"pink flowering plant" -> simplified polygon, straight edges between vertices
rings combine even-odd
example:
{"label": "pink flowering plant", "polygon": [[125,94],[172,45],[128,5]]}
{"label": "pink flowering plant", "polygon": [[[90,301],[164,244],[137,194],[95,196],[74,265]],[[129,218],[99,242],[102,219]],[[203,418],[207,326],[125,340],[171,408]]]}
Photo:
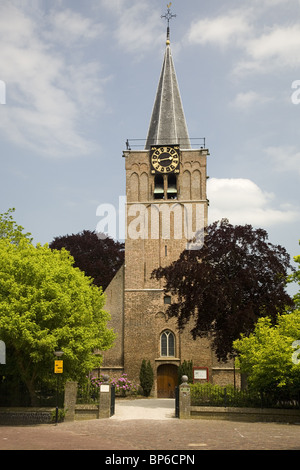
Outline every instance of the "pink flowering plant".
{"label": "pink flowering plant", "polygon": [[[103,373],[99,376],[87,376],[85,382],[79,385],[78,390],[78,403],[95,403],[99,401],[99,397],[100,387],[102,383],[107,383],[105,379]],[[118,378],[113,378],[109,380],[110,384],[115,386],[116,395],[122,396],[126,396],[128,394],[138,394],[138,386],[128,379],[127,374],[123,374]]]}
{"label": "pink flowering plant", "polygon": [[127,374],[123,373],[121,377],[117,378],[113,378],[110,382],[111,382],[111,384],[115,386],[115,391],[117,395],[126,396],[128,393],[133,394],[137,394],[138,390],[138,386],[136,386],[133,382],[128,379]]}

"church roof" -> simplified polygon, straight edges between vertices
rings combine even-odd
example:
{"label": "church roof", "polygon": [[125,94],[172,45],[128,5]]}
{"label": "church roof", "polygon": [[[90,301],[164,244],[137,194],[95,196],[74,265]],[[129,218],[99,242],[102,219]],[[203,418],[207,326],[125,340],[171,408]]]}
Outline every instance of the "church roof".
{"label": "church roof", "polygon": [[166,44],[166,49],[161,73],[157,90],[151,118],[145,148],[147,151],[151,145],[178,144],[185,149],[191,148],[189,136],[183,108],[178,84],[175,69],[171,52],[170,41],[168,36]]}

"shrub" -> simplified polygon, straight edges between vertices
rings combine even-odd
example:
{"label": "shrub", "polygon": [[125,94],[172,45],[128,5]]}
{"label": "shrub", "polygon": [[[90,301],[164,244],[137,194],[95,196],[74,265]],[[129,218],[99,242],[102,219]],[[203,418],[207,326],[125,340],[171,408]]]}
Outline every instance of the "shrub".
{"label": "shrub", "polygon": [[185,375],[188,377],[188,383],[193,383],[193,362],[184,360],[184,361],[178,368],[178,383],[181,384],[182,380],[182,376]]}
{"label": "shrub", "polygon": [[110,383],[115,386],[115,390],[116,394],[118,394],[122,396],[124,396],[128,393],[135,394],[137,394],[138,388],[133,382],[128,379],[127,374],[124,373],[120,378],[115,379],[111,379]]}
{"label": "shrub", "polygon": [[[108,383],[104,380],[104,376],[102,373],[99,377],[86,377],[86,380],[78,386],[78,402],[87,404],[90,403],[94,403],[99,401],[99,397],[100,387],[102,383]],[[113,378],[109,380],[110,384],[115,386],[115,393],[118,395],[124,396],[128,393],[133,394],[137,394],[138,386],[128,379],[127,374],[123,374],[118,378]]]}
{"label": "shrub", "polygon": [[152,367],[150,361],[146,362],[145,358],[142,362],[140,370],[140,384],[143,390],[144,396],[148,397],[150,395],[151,391],[154,381],[154,376]]}

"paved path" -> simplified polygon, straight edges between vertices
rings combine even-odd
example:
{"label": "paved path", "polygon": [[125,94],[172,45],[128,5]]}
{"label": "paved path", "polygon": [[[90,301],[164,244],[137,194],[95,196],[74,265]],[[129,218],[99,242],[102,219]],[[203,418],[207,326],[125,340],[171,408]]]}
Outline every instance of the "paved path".
{"label": "paved path", "polygon": [[111,419],[119,420],[144,419],[152,419],[160,420],[171,419],[175,418],[175,399],[137,399],[135,400],[116,400],[115,405],[115,415]]}
{"label": "paved path", "polygon": [[155,400],[116,401],[116,415],[109,419],[78,421],[53,425],[27,426],[14,427],[0,426],[0,450],[104,450],[98,457],[105,458],[113,450],[117,456],[117,451],[132,451],[132,455],[137,451],[169,451],[182,454],[189,452],[197,455],[199,450],[300,450],[300,425],[296,425],[269,423],[251,423],[215,420],[181,420],[174,418],[174,400]]}

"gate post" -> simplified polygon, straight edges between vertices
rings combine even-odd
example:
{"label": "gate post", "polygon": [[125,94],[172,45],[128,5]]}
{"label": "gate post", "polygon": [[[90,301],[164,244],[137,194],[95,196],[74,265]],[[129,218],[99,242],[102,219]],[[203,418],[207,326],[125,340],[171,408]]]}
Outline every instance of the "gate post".
{"label": "gate post", "polygon": [[77,396],[77,382],[75,382],[67,381],[65,385],[65,391],[64,404],[65,416],[64,420],[67,421],[74,421],[75,419],[75,408]]}
{"label": "gate post", "polygon": [[110,416],[113,416],[115,413],[115,385],[110,385],[110,393],[111,397],[110,404]]}
{"label": "gate post", "polygon": [[98,419],[109,418],[111,415],[111,386],[109,382],[109,376],[105,375],[104,377],[103,375],[104,382],[100,386],[99,400]]}
{"label": "gate post", "polygon": [[190,418],[190,408],[191,400],[190,389],[190,385],[186,382],[188,381],[188,377],[184,375],[183,377],[182,375],[182,383],[179,387],[179,418],[182,419],[186,419]]}

